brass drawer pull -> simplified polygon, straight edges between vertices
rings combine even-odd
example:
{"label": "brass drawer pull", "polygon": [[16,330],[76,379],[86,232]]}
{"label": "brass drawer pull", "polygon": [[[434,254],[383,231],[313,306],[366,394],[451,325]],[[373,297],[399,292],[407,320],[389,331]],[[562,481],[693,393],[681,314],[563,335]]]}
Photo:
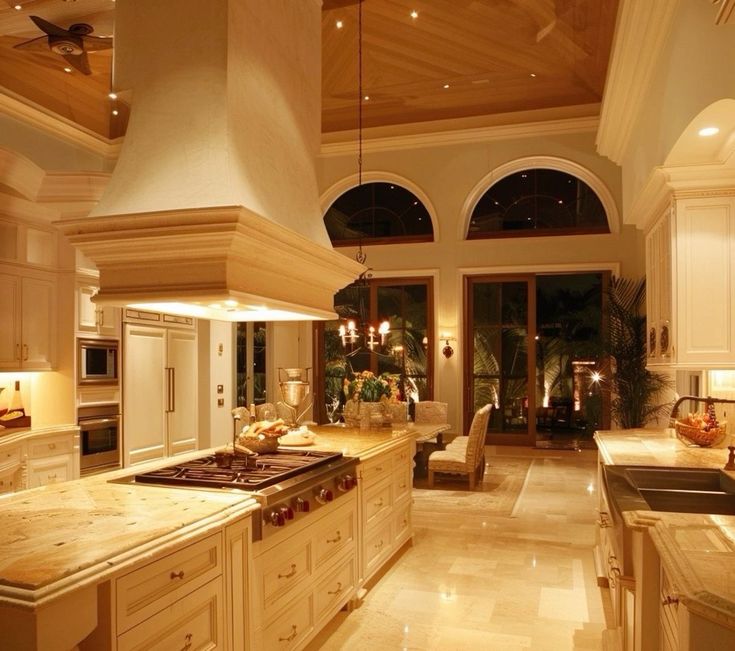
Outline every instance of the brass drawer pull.
{"label": "brass drawer pull", "polygon": [[664,599],[662,600],[662,604],[663,606],[674,605],[679,603],[679,599],[670,595],[666,595]]}
{"label": "brass drawer pull", "polygon": [[286,641],[292,641],[297,635],[297,627],[296,625],[292,625],[292,630],[291,634],[286,637],[279,637],[278,640],[279,642]]}
{"label": "brass drawer pull", "polygon": [[341,541],[341,535],[340,531],[336,531],[336,537],[331,539],[327,539],[326,542],[329,543],[335,543]]}
{"label": "brass drawer pull", "polygon": [[374,505],[375,507],[380,508],[384,505],[384,501],[382,497],[381,497],[379,501],[380,502],[375,502]]}
{"label": "brass drawer pull", "polygon": [[381,466],[379,466],[375,468],[376,472],[381,472],[383,471],[383,467]]}
{"label": "brass drawer pull", "polygon": [[384,543],[385,542],[381,540],[380,542],[374,545],[375,550],[376,549],[380,549],[383,547]]}
{"label": "brass drawer pull", "polygon": [[192,640],[193,636],[192,633],[187,633],[185,636],[185,645],[183,646],[181,651],[187,651],[191,648],[192,644]]}
{"label": "brass drawer pull", "polygon": [[55,443],[51,443],[49,444],[48,445],[48,449],[52,450],[56,449],[56,445]]}
{"label": "brass drawer pull", "polygon": [[170,578],[171,580],[178,579],[183,579],[184,577],[184,571],[182,570],[178,572],[174,572],[172,570],[170,574]]}
{"label": "brass drawer pull", "polygon": [[342,591],[342,583],[338,581],[336,590],[332,591],[328,591],[327,594],[332,595],[336,595],[341,593]]}
{"label": "brass drawer pull", "polygon": [[280,574],[280,573],[277,575],[279,579],[282,578],[289,578],[293,577],[296,573],[296,564],[291,563],[291,570],[286,574]]}

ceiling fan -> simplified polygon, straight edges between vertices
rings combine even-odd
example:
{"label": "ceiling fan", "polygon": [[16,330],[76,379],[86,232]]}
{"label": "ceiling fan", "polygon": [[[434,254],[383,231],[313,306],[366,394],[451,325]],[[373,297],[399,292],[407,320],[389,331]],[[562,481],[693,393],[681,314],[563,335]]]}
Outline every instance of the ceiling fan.
{"label": "ceiling fan", "polygon": [[93,32],[93,27],[85,23],[74,23],[68,29],[64,29],[36,16],[29,17],[46,35],[35,38],[15,45],[16,49],[49,50],[60,55],[72,66],[86,75],[92,74],[86,53],[112,48],[113,44],[112,38],[97,37],[89,35]]}

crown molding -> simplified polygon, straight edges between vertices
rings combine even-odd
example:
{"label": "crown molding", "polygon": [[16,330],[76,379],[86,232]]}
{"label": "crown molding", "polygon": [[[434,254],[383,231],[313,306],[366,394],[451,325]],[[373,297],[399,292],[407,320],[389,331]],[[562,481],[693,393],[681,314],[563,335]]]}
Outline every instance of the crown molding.
{"label": "crown molding", "polygon": [[[529,137],[553,136],[565,134],[594,132],[598,129],[599,119],[596,110],[594,115],[587,115],[543,120],[540,114],[537,120],[508,124],[497,124],[474,127],[457,127],[463,121],[450,121],[457,128],[451,129],[449,122],[440,125],[436,123],[427,123],[421,127],[435,130],[405,135],[382,135],[386,129],[363,130],[362,152],[375,152],[414,149],[424,147],[456,145]],[[357,137],[356,130],[337,134],[325,134],[320,153],[325,157],[354,154]],[[590,105],[590,110],[599,105]]]}
{"label": "crown molding", "polygon": [[82,127],[75,123],[53,113],[14,94],[6,88],[0,87],[0,113],[19,121],[76,147],[80,147],[94,154],[109,160],[117,160],[122,145],[123,137],[111,140]]}
{"label": "crown molding", "polygon": [[634,125],[643,104],[645,93],[670,31],[678,0],[670,0],[655,2],[635,0],[621,0],[607,80],[603,96],[597,140],[597,148],[599,153],[620,165],[628,147]]}

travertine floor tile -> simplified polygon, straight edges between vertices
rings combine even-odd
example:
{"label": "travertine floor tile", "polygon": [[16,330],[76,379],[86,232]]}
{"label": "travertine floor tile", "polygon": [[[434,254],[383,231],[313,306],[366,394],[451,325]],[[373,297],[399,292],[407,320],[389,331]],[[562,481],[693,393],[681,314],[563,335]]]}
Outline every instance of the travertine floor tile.
{"label": "travertine floor tile", "polygon": [[[339,651],[356,645],[370,650],[473,651],[597,651],[602,649],[602,636],[609,607],[596,584],[593,556],[597,499],[595,451],[565,452],[489,446],[486,450],[487,467],[482,489],[471,492],[460,483],[446,481],[433,491],[414,490],[414,540],[395,563],[369,591],[361,607],[349,613],[341,612],[307,649]],[[501,472],[510,465],[516,472]]]}

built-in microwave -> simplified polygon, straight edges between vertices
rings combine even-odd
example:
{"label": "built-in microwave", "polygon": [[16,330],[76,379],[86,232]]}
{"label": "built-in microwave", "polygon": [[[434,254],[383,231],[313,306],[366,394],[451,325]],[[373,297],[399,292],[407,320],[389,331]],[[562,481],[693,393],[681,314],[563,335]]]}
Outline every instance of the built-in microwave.
{"label": "built-in microwave", "polygon": [[78,339],[78,384],[82,385],[97,384],[118,384],[118,354],[119,342],[115,340],[89,339]]}

